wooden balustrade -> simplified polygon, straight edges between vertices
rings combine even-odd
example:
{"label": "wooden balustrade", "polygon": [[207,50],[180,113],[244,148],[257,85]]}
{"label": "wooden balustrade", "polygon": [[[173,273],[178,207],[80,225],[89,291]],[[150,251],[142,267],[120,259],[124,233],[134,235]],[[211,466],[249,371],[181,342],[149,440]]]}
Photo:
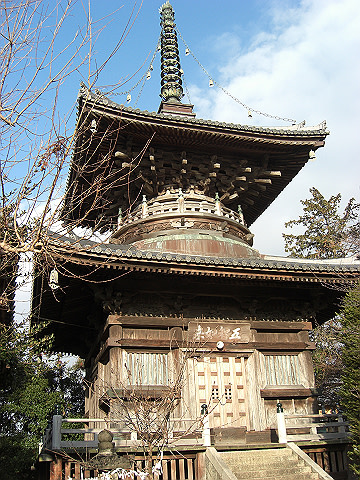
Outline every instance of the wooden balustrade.
{"label": "wooden balustrade", "polygon": [[342,415],[338,414],[284,414],[282,411],[279,415],[284,417],[286,432],[286,442],[317,441],[334,439],[345,440],[348,436],[348,431],[349,423],[343,420]]}
{"label": "wooden balustrade", "polygon": [[[59,415],[54,415],[51,425],[47,428],[42,441],[42,447],[44,450],[57,451],[65,451],[69,449],[76,449],[97,448],[98,444],[97,435],[104,429],[110,429],[114,436],[115,447],[134,447],[141,445],[141,441],[138,437],[137,432],[127,428],[118,428],[113,425],[117,423],[116,419],[106,419],[96,418],[92,419],[86,418],[63,418]],[[169,445],[176,445],[189,446],[194,445],[201,446],[204,444],[203,435],[203,427],[198,420],[189,418],[171,418],[172,427],[169,430]],[[76,423],[95,424],[103,424],[103,427],[95,427],[65,428],[64,423],[72,424]],[[73,440],[63,438],[64,435],[80,435],[85,438]],[[189,428],[183,426],[188,424]],[[121,419],[117,421],[121,424]]]}

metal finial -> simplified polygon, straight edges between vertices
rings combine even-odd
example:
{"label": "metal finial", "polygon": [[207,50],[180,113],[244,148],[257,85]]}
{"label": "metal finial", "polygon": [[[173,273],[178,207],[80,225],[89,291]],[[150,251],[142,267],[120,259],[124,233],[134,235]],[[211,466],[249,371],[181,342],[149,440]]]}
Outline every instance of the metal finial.
{"label": "metal finial", "polygon": [[160,95],[163,101],[178,103],[184,95],[182,86],[180,61],[177,38],[177,34],[175,28],[175,18],[173,9],[168,0],[167,2],[163,4],[160,10],[160,24],[162,29],[161,34],[161,93]]}

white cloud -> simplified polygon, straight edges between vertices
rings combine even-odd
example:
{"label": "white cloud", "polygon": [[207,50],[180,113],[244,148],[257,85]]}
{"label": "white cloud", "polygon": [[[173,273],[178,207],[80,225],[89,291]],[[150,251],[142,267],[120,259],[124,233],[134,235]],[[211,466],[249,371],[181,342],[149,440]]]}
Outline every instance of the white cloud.
{"label": "white cloud", "polygon": [[[261,252],[271,254],[283,254],[283,242],[280,234],[284,231],[284,221],[298,217],[301,211],[300,200],[309,197],[309,188],[315,185],[326,197],[341,192],[345,201],[352,196],[360,198],[359,183],[360,173],[357,140],[360,123],[360,103],[359,99],[360,71],[359,55],[360,47],[360,8],[358,0],[307,0],[302,2],[298,8],[286,9],[281,2],[272,6],[272,28],[270,32],[261,32],[250,41],[250,46],[246,52],[234,48],[241,43],[236,39],[222,35],[221,39],[228,38],[234,53],[230,62],[221,66],[219,82],[236,97],[253,108],[276,115],[293,118],[299,121],[305,119],[308,125],[316,125],[326,118],[331,134],[327,139],[325,148],[317,151],[317,161],[307,164],[295,179],[256,223],[252,229],[255,234],[255,245]],[[278,124],[274,120],[260,116],[248,120],[246,111],[217,89],[206,92],[192,88],[191,95],[199,118],[209,118],[237,123],[245,123],[265,125]]]}

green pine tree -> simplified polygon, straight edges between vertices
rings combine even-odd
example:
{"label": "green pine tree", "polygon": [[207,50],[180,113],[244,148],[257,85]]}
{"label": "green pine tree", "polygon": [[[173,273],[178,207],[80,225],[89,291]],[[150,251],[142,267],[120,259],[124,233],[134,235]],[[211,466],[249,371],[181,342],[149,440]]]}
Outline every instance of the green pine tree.
{"label": "green pine tree", "polygon": [[360,250],[359,239],[360,224],[358,216],[360,205],[352,197],[348,202],[343,212],[339,212],[342,197],[340,193],[330,197],[328,201],[314,186],[310,191],[312,198],[301,201],[303,208],[303,214],[296,220],[292,220],[284,224],[287,229],[298,226],[306,229],[301,234],[282,234],[285,241],[285,251],[289,252],[290,256],[300,258],[311,258],[320,259],[341,258],[353,255],[358,254]]}
{"label": "green pine tree", "polygon": [[[344,408],[351,425],[352,449],[350,455],[353,462],[352,468],[360,476],[360,283],[354,288],[349,285],[345,296],[341,315],[312,330],[312,339],[317,344],[313,356],[316,384],[320,392],[320,399],[332,407],[339,405]],[[310,188],[312,197],[301,202],[303,206],[303,214],[296,220],[292,220],[286,223],[286,227],[302,227],[303,231],[297,235],[293,234],[283,234],[285,241],[285,249],[292,257],[320,259],[327,259],[343,257],[351,255],[359,257],[360,253],[360,227],[359,214],[360,206],[352,197],[348,202],[343,212],[340,212],[341,194],[331,196],[328,201],[316,188]]]}
{"label": "green pine tree", "polygon": [[360,282],[355,288],[351,289],[345,297],[341,314],[343,351],[343,363],[341,397],[341,402],[345,412],[346,416],[350,423],[350,428],[352,443],[352,448],[349,455],[352,462],[352,467],[355,473],[360,476]]}

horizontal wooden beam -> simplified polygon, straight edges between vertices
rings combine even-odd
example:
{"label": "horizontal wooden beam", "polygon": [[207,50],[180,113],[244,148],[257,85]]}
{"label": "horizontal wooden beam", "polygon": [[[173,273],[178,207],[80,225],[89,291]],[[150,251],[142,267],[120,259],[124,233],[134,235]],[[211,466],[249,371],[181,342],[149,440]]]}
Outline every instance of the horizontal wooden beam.
{"label": "horizontal wooden beam", "polygon": [[[108,316],[107,323],[110,325],[147,325],[158,326],[168,330],[168,326],[186,327],[191,322],[200,324],[205,324],[208,322],[214,323],[214,319],[202,319],[200,320],[189,317],[169,317],[165,316],[161,317],[151,316],[143,316],[119,315],[113,314]],[[230,321],[219,320],[217,323],[226,326],[227,323],[237,323],[240,327],[243,323],[250,324],[250,328],[258,330],[293,330],[297,331],[304,330],[311,330],[312,326],[311,322],[272,321],[260,320],[255,320],[238,318]]]}
{"label": "horizontal wooden beam", "polygon": [[272,176],[281,177],[282,174],[281,171],[263,171],[262,174],[265,175]]}
{"label": "horizontal wooden beam", "polygon": [[296,388],[288,388],[284,387],[284,388],[278,387],[280,388],[269,388],[261,389],[260,392],[262,398],[281,398],[304,397],[309,397],[314,396],[311,389],[302,387]]}
{"label": "horizontal wooden beam", "polygon": [[272,180],[271,179],[255,178],[254,181],[255,183],[266,184],[271,184],[272,182]]}
{"label": "horizontal wooden beam", "polygon": [[275,322],[265,321],[250,321],[250,327],[259,331],[264,330],[293,330],[297,331],[306,330],[312,330],[312,326],[311,322],[287,322],[279,321]]}

